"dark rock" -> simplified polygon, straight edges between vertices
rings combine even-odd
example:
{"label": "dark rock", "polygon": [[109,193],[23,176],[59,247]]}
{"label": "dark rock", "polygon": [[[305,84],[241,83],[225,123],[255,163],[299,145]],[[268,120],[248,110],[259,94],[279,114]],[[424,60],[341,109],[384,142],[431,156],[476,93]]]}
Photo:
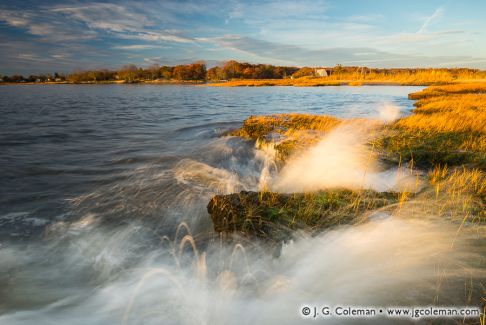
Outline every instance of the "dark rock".
{"label": "dark rock", "polygon": [[284,194],[268,192],[249,192],[245,191],[227,195],[217,195],[210,200],[207,208],[213,222],[215,232],[223,233],[234,233],[247,236],[251,236],[278,241],[290,238],[292,232],[298,229],[311,233],[342,224],[349,224],[362,222],[367,219],[366,212],[397,202],[398,194],[386,192],[382,193],[371,191],[355,191],[340,189],[310,193]]}

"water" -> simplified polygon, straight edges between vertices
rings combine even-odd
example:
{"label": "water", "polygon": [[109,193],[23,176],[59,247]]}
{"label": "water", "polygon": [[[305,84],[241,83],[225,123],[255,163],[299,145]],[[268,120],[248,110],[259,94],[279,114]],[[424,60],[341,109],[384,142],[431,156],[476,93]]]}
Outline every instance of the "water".
{"label": "water", "polygon": [[[439,241],[452,235],[453,230],[429,224],[391,220],[377,220],[374,226],[346,228],[314,238],[302,238],[284,249],[280,258],[272,257],[259,244],[245,243],[237,249],[218,240],[206,211],[206,205],[211,195],[246,190],[255,190],[268,158],[249,141],[220,135],[239,126],[248,115],[296,112],[327,114],[343,117],[379,117],[379,108],[385,103],[396,105],[406,114],[413,104],[405,97],[420,87],[394,87],[378,86],[303,88],[281,87],[251,88],[220,88],[175,86],[71,85],[21,86],[0,87],[0,251],[0,324],[105,324],[109,323],[148,324],[203,324],[291,322],[298,320],[299,305],[307,302],[332,303],[381,304],[410,286],[416,271],[421,272],[422,290],[396,302],[416,301],[422,295],[431,294],[438,260],[445,269],[466,256],[450,252],[448,243]],[[180,240],[189,232],[196,239],[195,250],[179,247]],[[399,254],[403,257],[399,269],[381,257]],[[176,239],[176,226],[186,221],[189,231],[183,226]],[[376,274],[394,274],[378,280]]]}
{"label": "water", "polygon": [[[253,149],[237,139],[218,139],[220,133],[239,126],[248,115],[294,112],[324,113],[343,117],[376,116],[378,107],[384,102],[394,103],[406,110],[412,107],[405,96],[419,87],[335,87],[313,88],[274,87],[262,88],[224,88],[164,86],[123,86],[115,85],[99,86],[44,85],[40,86],[9,86],[0,88],[0,110],[2,118],[0,122],[0,185],[1,220],[28,221],[35,225],[49,222],[82,217],[73,208],[72,200],[95,193],[99,203],[111,206],[96,212],[101,217],[108,214],[117,219],[151,216],[163,219],[167,206],[187,197],[174,198],[182,191],[194,189],[207,195],[222,185],[228,193],[236,184],[241,188],[251,188],[258,172],[258,166],[253,166]],[[222,177],[227,172],[239,174],[232,185],[214,184],[211,189],[186,174],[195,172],[209,174],[217,183],[226,182]],[[4,236],[23,236],[28,229],[21,227],[3,232]],[[115,209],[121,199],[126,206]],[[114,216],[107,212],[116,209]],[[85,209],[82,214],[93,212]],[[191,219],[187,214],[180,217]],[[149,211],[148,204],[154,207]]]}

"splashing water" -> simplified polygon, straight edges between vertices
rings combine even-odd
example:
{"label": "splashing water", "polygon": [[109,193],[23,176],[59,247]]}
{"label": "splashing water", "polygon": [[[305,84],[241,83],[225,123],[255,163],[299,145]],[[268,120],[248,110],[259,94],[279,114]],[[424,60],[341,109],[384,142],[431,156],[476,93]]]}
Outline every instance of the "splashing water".
{"label": "splashing water", "polygon": [[318,144],[304,152],[290,159],[280,172],[270,183],[270,188],[280,192],[297,192],[314,191],[329,188],[343,187],[353,189],[359,189],[364,188],[379,191],[407,191],[414,192],[420,188],[416,175],[412,175],[410,171],[403,168],[380,169],[376,156],[367,143],[370,138],[372,128],[368,125],[351,124],[338,127],[330,131]]}
{"label": "splashing water", "polygon": [[[462,291],[465,277],[475,278],[480,274],[470,262],[479,256],[479,252],[469,246],[464,236],[451,247],[451,239],[455,229],[437,220],[405,220],[392,217],[383,217],[361,226],[345,227],[324,233],[314,238],[300,237],[284,246],[280,258],[274,258],[265,253],[265,246],[256,243],[245,248],[239,244],[232,248],[215,242],[200,251],[187,226],[183,225],[173,241],[168,239],[162,247],[154,249],[141,258],[137,256],[137,247],[141,242],[140,226],[132,225],[123,230],[102,232],[101,228],[76,234],[65,233],[65,251],[59,252],[52,248],[59,244],[59,239],[28,252],[12,248],[0,250],[4,268],[21,267],[24,271],[18,274],[31,282],[19,286],[9,299],[20,299],[19,303],[30,304],[29,308],[0,316],[1,324],[21,324],[34,318],[41,324],[104,324],[108,323],[149,324],[171,323],[176,324],[255,324],[273,323],[292,324],[300,321],[299,308],[302,304],[333,305],[365,305],[370,306],[431,304],[437,296],[442,304],[464,304],[463,297],[457,293]],[[53,304],[36,308],[31,305],[50,298]],[[45,273],[42,268],[49,262],[54,273]],[[115,271],[120,268],[126,269],[118,275]],[[56,294],[66,297],[56,301]],[[97,274],[97,278],[90,278],[90,274]],[[27,297],[32,301],[21,301]]]}
{"label": "splashing water", "polygon": [[401,115],[401,110],[398,106],[391,103],[386,102],[381,105],[381,106],[378,111],[379,115],[378,116],[381,121],[387,123],[392,122],[398,119]]}

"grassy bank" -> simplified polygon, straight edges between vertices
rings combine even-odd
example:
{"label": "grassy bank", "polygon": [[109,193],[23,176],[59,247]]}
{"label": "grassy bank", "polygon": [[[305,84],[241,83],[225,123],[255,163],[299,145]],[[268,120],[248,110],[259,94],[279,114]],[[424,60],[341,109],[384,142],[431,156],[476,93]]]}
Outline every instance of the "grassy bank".
{"label": "grassy bank", "polygon": [[[419,92],[410,94],[410,98],[416,100],[412,114],[387,124],[376,122],[367,122],[373,135],[368,143],[379,159],[389,165],[406,166],[411,169],[419,170],[426,175],[425,187],[415,198],[421,198],[424,203],[421,208],[427,210],[429,214],[445,216],[459,223],[470,222],[483,225],[486,220],[486,83],[465,83],[429,87]],[[255,140],[260,147],[271,146],[276,150],[276,158],[284,165],[288,159],[315,144],[328,132],[339,125],[356,123],[363,124],[363,120],[355,119],[342,120],[329,116],[293,113],[264,116],[251,116],[244,121],[242,127],[230,134]],[[307,203],[309,207],[314,207],[314,199],[310,195]],[[405,202],[410,195],[402,192],[400,200]],[[279,211],[284,214],[288,213],[285,205]]]}
{"label": "grassy bank", "polygon": [[[339,142],[339,138],[325,136],[335,129],[352,132],[360,126],[365,125],[367,147],[391,173],[384,177],[390,179],[396,177],[392,170],[400,166],[416,178],[420,186],[409,192],[406,188],[392,192],[327,187],[305,193],[245,192],[214,196],[207,206],[216,231],[222,234],[237,234],[252,238],[257,237],[272,243],[284,241],[295,236],[296,230],[314,234],[339,226],[360,224],[380,217],[428,222],[455,229],[445,241],[452,248],[467,238],[468,251],[484,252],[486,233],[486,83],[466,83],[451,85],[431,86],[408,97],[415,100],[415,108],[411,114],[390,123],[373,122],[353,119],[343,120],[328,116],[304,114],[282,114],[267,116],[252,116],[246,119],[241,127],[230,134],[254,140],[257,146],[266,150],[273,148],[281,172],[277,177],[284,175],[285,168],[305,157],[331,138],[333,143]],[[484,271],[486,267],[484,254],[480,253],[479,257],[470,258],[466,261],[481,271],[473,276],[471,270],[456,266],[459,271],[458,282],[463,282],[467,292],[460,300],[462,304],[485,307]],[[347,148],[337,146],[317,157],[319,168],[331,168],[330,174],[335,174],[339,164],[325,164],[325,159],[331,159]],[[442,302],[446,291],[442,271],[437,273],[437,281],[434,296],[429,298],[435,303]],[[311,165],[304,165],[297,170],[298,176],[291,181],[299,181],[298,178],[319,177]],[[344,124],[358,123],[348,128]],[[435,240],[431,236],[426,242]],[[347,164],[338,158],[340,164]],[[353,159],[352,154],[345,159]],[[315,146],[324,137],[324,141]]]}
{"label": "grassy bank", "polygon": [[297,78],[273,79],[242,79],[219,82],[208,83],[207,86],[222,87],[250,87],[273,86],[291,86],[300,87],[323,86],[337,86],[346,85],[351,86],[374,85],[398,85],[421,86],[459,84],[468,84],[486,82],[485,78],[470,78],[457,76],[446,73],[432,71],[427,72],[386,74],[370,74],[366,75],[356,74],[337,74],[325,77],[315,77],[309,76]]}
{"label": "grassy bank", "polygon": [[[375,150],[379,151],[383,159],[397,163],[406,162],[427,169],[439,165],[477,167],[481,169],[486,169],[486,83],[470,83],[439,86],[433,86],[426,88],[420,92],[409,94],[410,99],[416,99],[415,108],[411,114],[398,120],[393,123],[382,126],[377,126],[376,130],[380,135],[371,142]],[[232,135],[245,137],[260,141],[276,143],[276,149],[291,154],[293,150],[298,150],[314,143],[326,132],[335,127],[344,123],[360,123],[359,119],[342,120],[329,116],[291,113],[266,116],[252,116],[246,119],[240,129],[233,131]]]}
{"label": "grassy bank", "polygon": [[385,128],[386,135],[377,141],[376,145],[390,158],[395,161],[403,160],[424,168],[432,167],[438,165],[477,167],[481,169],[486,169],[486,84],[482,83],[474,84],[461,84],[425,88],[421,92],[409,94],[411,99],[417,99],[414,110],[412,114],[397,121],[393,124]]}

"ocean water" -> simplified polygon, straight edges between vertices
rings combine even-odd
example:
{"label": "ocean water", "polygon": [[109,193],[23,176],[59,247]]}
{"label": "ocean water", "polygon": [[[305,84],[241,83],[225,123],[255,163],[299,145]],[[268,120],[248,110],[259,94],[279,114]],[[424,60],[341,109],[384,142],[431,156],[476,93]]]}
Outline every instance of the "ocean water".
{"label": "ocean water", "polygon": [[[302,88],[282,87],[242,88],[218,88],[182,86],[58,85],[0,87],[0,185],[0,232],[4,240],[30,237],[54,221],[75,221],[89,213],[96,214],[97,218],[110,218],[118,221],[148,217],[159,219],[182,219],[191,222],[192,217],[168,206],[188,204],[182,202],[201,196],[205,199],[214,192],[231,192],[233,187],[251,189],[259,172],[252,146],[238,139],[225,139],[220,137],[225,131],[238,127],[245,118],[252,115],[294,112],[328,114],[340,117],[376,117],[382,103],[392,103],[407,111],[412,107],[412,103],[406,96],[420,87],[386,87],[382,86]],[[198,173],[211,179],[200,179],[190,173]]]}
{"label": "ocean water", "polygon": [[[465,256],[463,251],[450,252],[447,240],[455,232],[449,226],[384,218],[363,226],[338,229],[314,238],[303,238],[284,247],[280,258],[267,253],[264,247],[250,243],[227,245],[215,235],[205,206],[213,195],[256,189],[269,158],[249,141],[223,135],[251,115],[296,112],[327,114],[339,117],[379,117],[382,105],[395,105],[406,115],[414,105],[406,96],[421,87],[366,86],[360,87],[306,87],[218,88],[183,86],[120,85],[21,85],[0,86],[0,324],[161,324],[294,323],[300,321],[299,309],[304,303],[378,305],[389,302],[412,303],[434,293],[438,264],[455,265]],[[400,256],[400,260],[390,263],[392,256]]]}

